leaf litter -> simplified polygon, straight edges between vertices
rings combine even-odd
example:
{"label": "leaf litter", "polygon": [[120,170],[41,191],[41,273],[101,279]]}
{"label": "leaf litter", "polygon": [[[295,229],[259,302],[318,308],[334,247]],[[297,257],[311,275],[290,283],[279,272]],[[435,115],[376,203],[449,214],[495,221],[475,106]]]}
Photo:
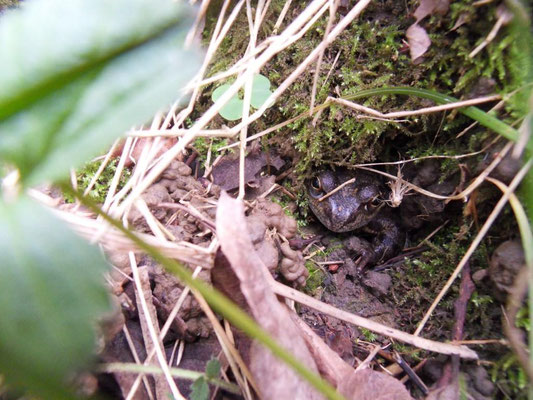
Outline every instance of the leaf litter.
{"label": "leaf litter", "polygon": [[[243,273],[230,276],[233,287],[225,292],[242,298],[237,302],[251,311],[259,322],[281,336],[280,340],[292,350],[292,337],[296,338],[298,354],[324,376],[348,398],[410,398],[402,384],[395,379],[368,369],[354,372],[352,366],[356,359],[345,356],[354,336],[332,318],[319,316],[335,328],[334,340],[326,340],[305,328],[295,314],[279,302],[264,282],[271,278],[265,270],[271,270],[280,277],[301,285],[305,278],[302,253],[293,250],[283,239],[291,237],[290,223],[270,221],[277,219],[284,220],[276,207],[267,205],[266,209],[273,208],[275,212],[262,214],[257,211],[261,203],[256,195],[251,199],[254,203],[245,218],[242,205],[225,208],[222,217],[230,224],[219,232],[215,206],[220,192],[218,187],[195,179],[182,161],[173,161],[174,165],[166,169],[158,180],[148,185],[141,198],[147,208],[132,207],[127,214],[128,222],[139,231],[192,249],[207,260],[201,263],[207,268],[202,279],[213,279],[217,268],[222,265],[225,269],[222,275],[229,275],[228,268],[252,268],[252,274]],[[203,343],[202,325],[197,323],[201,311],[190,294],[182,309],[172,322],[173,330],[165,341],[169,362],[188,359],[179,350],[181,344],[172,340],[183,337],[188,343],[185,348],[190,346],[191,337],[202,338],[198,343]],[[172,307],[186,290],[157,266],[151,265],[148,270],[158,316],[162,321],[172,314]],[[270,385],[284,398],[288,392],[276,387],[277,374],[285,374],[287,368],[259,346],[254,344],[248,361],[258,388],[262,387],[270,395]],[[412,38],[416,59],[422,56],[430,45],[424,29],[418,23],[433,12],[439,12],[447,2],[423,1],[415,14],[418,21]],[[258,161],[251,158],[249,173],[245,166],[246,182],[250,185],[255,185],[266,165],[264,154],[260,153]],[[215,219],[217,224],[217,237],[221,243],[225,241],[231,263],[220,261],[220,253],[215,257],[213,239]],[[238,161],[221,169],[220,176],[231,175],[230,183],[221,185],[229,190],[237,188]],[[387,292],[387,284],[372,279],[365,284],[382,298]],[[288,383],[299,393],[311,396],[308,385],[298,378]],[[145,340],[138,327],[131,331],[138,333],[134,347],[142,354]],[[128,266],[126,262],[119,273],[126,288],[130,284]],[[278,311],[284,323],[288,317],[293,321],[286,333],[277,319]],[[174,257],[198,266],[190,256],[177,252]],[[239,218],[244,219],[244,228],[237,232],[231,228]],[[133,382],[123,383],[120,390],[124,394],[130,393]],[[126,347],[125,332],[120,332],[123,344],[119,352],[134,352]],[[215,347],[210,354],[219,354],[225,367],[229,361],[220,356],[220,347]],[[122,296],[126,290],[121,295],[123,304],[128,304],[135,295]],[[137,254],[139,264],[149,265],[150,261]],[[188,395],[185,385],[178,383],[183,395]],[[157,294],[157,287],[162,281],[166,287]],[[134,305],[129,320],[137,318]],[[154,383],[145,382],[143,387],[148,388]],[[243,337],[237,332],[232,332],[235,338]],[[289,279],[295,271],[297,278]],[[263,374],[271,379],[261,380]],[[337,352],[331,350],[328,346],[336,347]],[[284,224],[288,224],[290,229],[283,229]],[[274,313],[265,305],[273,306]],[[348,364],[342,358],[346,358],[352,362]],[[237,241],[231,245],[227,241]],[[289,338],[282,335],[288,333]]]}

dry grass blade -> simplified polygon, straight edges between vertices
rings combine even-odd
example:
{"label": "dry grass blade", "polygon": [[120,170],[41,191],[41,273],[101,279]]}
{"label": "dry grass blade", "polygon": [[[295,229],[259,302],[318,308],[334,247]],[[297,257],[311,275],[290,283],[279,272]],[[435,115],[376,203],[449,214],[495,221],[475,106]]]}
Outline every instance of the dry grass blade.
{"label": "dry grass blade", "polygon": [[371,108],[340,98],[328,97],[325,103],[337,103],[358,111],[383,119],[403,118],[403,117],[420,115],[445,111],[465,107],[481,104],[488,102],[496,101],[501,99],[501,95],[493,95],[489,96],[452,103],[410,111],[400,111],[387,113],[385,114]]}
{"label": "dry grass blade", "polygon": [[87,187],[84,191],[84,195],[87,196],[101,175],[105,168],[108,164],[112,156],[120,141],[118,138],[112,145],[111,147],[102,161],[98,169],[87,186]]}
{"label": "dry grass blade", "polygon": [[[155,323],[157,323],[157,319],[154,320],[149,311],[147,302],[144,296],[144,293],[134,254],[130,252],[129,254],[133,277],[139,300],[144,311],[144,316],[146,320],[146,326],[149,332],[159,364],[164,373],[166,379],[171,392],[175,399],[184,399],[176,385],[170,373],[169,369],[159,336],[156,330]],[[155,315],[155,308],[153,312]]]}
{"label": "dry grass blade", "polygon": [[392,175],[385,172],[374,169],[362,165],[356,166],[358,168],[370,171],[384,176],[388,178],[392,181],[398,181],[410,189],[427,196],[437,199],[450,201],[455,200],[460,200],[465,198],[484,182],[489,175],[497,166],[513,146],[513,142],[509,142],[498,154],[494,159],[474,180],[470,185],[458,194],[450,196],[444,196],[436,194],[415,185],[397,176]]}
{"label": "dry grass blade", "polygon": [[466,264],[496,219],[514,191],[527,173],[533,162],[531,158],[521,169],[516,175],[510,184],[508,190],[500,199],[487,219],[477,235],[470,245],[467,251],[442,289],[437,296],[419,324],[414,334],[419,335],[423,329],[427,321],[439,303],[447,292]]}
{"label": "dry grass blade", "polygon": [[[163,156],[152,168],[144,178],[132,191],[119,207],[113,213],[113,217],[120,217],[131,205],[138,196],[151,185],[177,155],[181,153],[185,148],[196,136],[197,132],[205,127],[215,116],[219,111],[238,91],[268,60],[288,46],[287,40],[294,34],[323,6],[324,2],[315,0],[287,27],[283,33],[274,39],[269,47],[255,60],[249,63],[248,68],[208,110],[199,118],[186,135],[182,137],[178,143],[166,152]],[[263,106],[234,128],[238,130],[259,118],[270,104],[274,102],[301,74],[311,62],[315,60],[319,53],[321,48],[330,44],[363,10],[371,0],[361,0],[333,29],[321,46],[317,47],[270,96]]]}
{"label": "dry grass blade", "polygon": [[[135,345],[132,339],[126,324],[124,324],[123,329],[124,334],[128,344],[130,350],[132,354],[136,364],[141,365],[142,363],[138,355],[136,350]],[[137,388],[139,384],[141,379],[142,379],[144,387],[147,393],[150,400],[154,400],[151,387],[146,376],[144,375],[139,375],[138,378],[139,382],[134,382],[130,389],[131,391],[133,387]],[[156,350],[153,350],[154,355]]]}
{"label": "dry grass blade", "polygon": [[456,355],[466,359],[478,359],[477,354],[473,351],[464,346],[458,346],[446,343],[441,343],[418,337],[407,333],[384,325],[371,320],[336,308],[325,303],[319,301],[296,290],[277,282],[270,276],[268,279],[273,291],[279,295],[293,300],[328,315],[341,320],[372,331],[379,334],[404,342],[419,348],[443,354]]}
{"label": "dry grass blade", "polygon": [[[315,74],[314,76],[311,96],[310,111],[314,108],[316,94],[318,81],[323,57],[325,49],[322,49],[319,54],[315,70]],[[325,32],[325,38],[329,35],[334,21],[339,1],[340,0],[330,0],[329,5],[330,17],[329,17]],[[311,111],[309,115],[312,115]]]}
{"label": "dry grass blade", "polygon": [[[52,211],[71,226],[77,233],[91,241],[98,235],[98,243],[102,245],[105,249],[123,252],[134,251],[138,251],[131,241],[121,233],[113,229],[106,228],[104,233],[100,235],[104,223],[96,220],[89,215],[85,216],[77,215],[69,212],[53,209]],[[193,245],[187,242],[176,243],[158,239],[151,235],[143,234],[136,234],[145,242],[157,248],[165,256],[179,260],[183,262],[208,268],[212,268],[213,250]]]}
{"label": "dry grass blade", "polygon": [[193,290],[193,294],[204,312],[208,317],[211,323],[224,352],[224,353],[236,380],[242,392],[248,400],[253,398],[247,384],[248,383],[252,386],[256,393],[259,393],[257,386],[248,368],[232,342],[228,337],[218,319],[205,300],[198,292]]}
{"label": "dry grass blade", "polygon": [[[178,313],[190,290],[188,287],[185,287],[178,300],[173,308],[161,330],[159,338],[162,342],[169,330],[174,319]],[[135,394],[141,379],[145,379],[143,374],[139,374],[133,384],[127,396],[126,395],[126,400],[132,399]],[[148,353],[143,365],[149,365],[152,358],[155,354],[155,347]],[[195,277],[201,272],[201,268],[199,267],[194,270],[193,277]]]}

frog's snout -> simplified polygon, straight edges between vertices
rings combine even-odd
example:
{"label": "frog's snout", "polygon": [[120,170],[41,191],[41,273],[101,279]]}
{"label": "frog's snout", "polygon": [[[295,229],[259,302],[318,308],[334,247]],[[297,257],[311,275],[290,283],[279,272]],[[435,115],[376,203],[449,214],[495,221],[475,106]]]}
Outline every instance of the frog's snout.
{"label": "frog's snout", "polygon": [[347,231],[352,230],[351,224],[357,212],[358,207],[348,206],[345,204],[340,204],[332,201],[331,206],[331,214],[330,212],[331,225],[336,229],[331,229],[337,232],[343,232]]}

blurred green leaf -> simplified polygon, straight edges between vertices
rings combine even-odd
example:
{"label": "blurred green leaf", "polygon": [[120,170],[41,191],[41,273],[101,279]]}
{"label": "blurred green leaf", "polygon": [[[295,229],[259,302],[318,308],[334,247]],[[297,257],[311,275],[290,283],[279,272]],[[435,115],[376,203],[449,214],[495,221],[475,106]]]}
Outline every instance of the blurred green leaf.
{"label": "blurred green leaf", "polygon": [[65,398],[63,386],[66,377],[71,377],[83,363],[89,361],[95,345],[94,331],[96,319],[110,309],[108,296],[103,281],[103,273],[106,269],[106,262],[98,249],[73,234],[66,226],[43,207],[26,197],[22,197],[10,205],[0,201],[0,251],[3,256],[0,271],[0,369],[10,383],[26,387],[43,398]]}
{"label": "blurred green leaf", "polygon": [[0,158],[16,165],[24,181],[29,184],[60,178],[66,174],[69,167],[77,166],[108,146],[113,140],[132,125],[144,123],[157,111],[167,106],[179,97],[181,88],[189,81],[199,66],[199,57],[194,52],[182,50],[184,37],[193,20],[191,9],[182,3],[163,0],[156,2],[145,0],[93,0],[88,2],[83,0],[34,0],[4,14],[0,27],[0,88]]}
{"label": "blurred green leaf", "polygon": [[208,379],[210,379],[217,378],[219,374],[220,370],[220,362],[216,359],[212,359],[207,362],[206,369],[206,375]]}
{"label": "blurred green leaf", "polygon": [[201,377],[196,380],[195,380],[191,386],[192,391],[190,395],[190,399],[193,400],[207,400],[209,395],[209,388],[207,383],[204,377]]}

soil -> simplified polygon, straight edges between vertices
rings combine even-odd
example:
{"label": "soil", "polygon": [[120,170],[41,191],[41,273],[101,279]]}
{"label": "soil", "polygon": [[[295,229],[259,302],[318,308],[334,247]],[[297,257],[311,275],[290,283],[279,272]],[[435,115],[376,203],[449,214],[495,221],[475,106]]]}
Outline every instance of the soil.
{"label": "soil", "polygon": [[[401,256],[372,266],[361,275],[355,266],[363,236],[330,233],[309,214],[304,199],[302,182],[319,168],[350,167],[360,161],[389,161],[424,155],[464,153],[486,147],[495,137],[478,127],[469,139],[455,137],[471,122],[452,114],[449,121],[429,115],[399,129],[368,124],[367,130],[375,133],[374,137],[323,139],[332,125],[348,136],[346,125],[354,116],[351,112],[335,110],[315,127],[305,123],[271,137],[262,149],[257,145],[249,151],[245,172],[248,234],[260,258],[275,278],[338,308],[408,332],[413,332],[477,232],[479,226],[495,204],[497,192],[487,183],[480,187],[463,203],[442,201],[412,192],[397,200],[402,204],[398,211],[408,238]],[[234,153],[218,161],[212,172],[212,181],[197,177],[203,172],[196,161],[190,166],[177,159],[142,196],[151,213],[174,241],[208,247],[214,238],[216,203],[222,189],[235,192],[238,187],[238,158]],[[516,234],[516,225],[507,213],[490,232],[486,241],[472,258],[470,265],[476,290],[467,304],[466,322],[461,329],[463,339],[502,339],[501,308],[511,288],[514,277],[524,263],[523,251]],[[298,309],[299,316],[348,364],[355,366],[369,355],[369,344],[391,345],[411,367],[419,366],[418,374],[428,388],[437,388],[449,359],[390,341],[301,305]],[[400,173],[407,181],[436,194],[447,195],[460,192],[491,162],[503,146],[498,142],[487,151],[465,161],[432,159],[407,165],[399,170],[396,166],[379,168],[393,175]],[[188,343],[180,367],[203,371],[209,358],[220,354],[220,348],[207,318],[192,295],[188,294],[163,344],[169,357],[178,338]],[[509,360],[511,351],[500,343],[475,348],[486,362],[482,365],[460,362],[460,375],[467,391],[475,399],[498,398],[511,391],[518,399],[526,394],[511,384],[507,387],[500,382],[519,369],[511,360],[505,368],[499,360]],[[445,17],[430,17],[437,22],[431,33],[442,35],[422,61],[413,64],[400,50],[395,61],[410,70],[389,85],[410,84],[428,73],[423,66],[447,59],[450,43],[457,43],[462,37],[460,32],[444,30]],[[164,323],[184,289],[179,281],[146,256],[136,261],[147,268],[153,301],[160,324]],[[121,272],[118,296],[125,318],[124,322],[141,359],[146,355],[131,281],[123,277],[131,275],[128,261],[113,253],[109,258]],[[457,282],[436,309],[422,335],[433,340],[447,341],[452,339],[452,328],[456,320],[453,304],[460,289]],[[451,88],[438,80],[424,82],[436,90],[451,91],[466,98],[484,95],[502,88],[502,80],[477,77],[460,87]],[[402,32],[412,23],[404,6],[385,3],[383,10],[370,9],[367,22],[377,24],[382,28],[396,19]],[[106,361],[132,361],[124,331],[115,327],[99,357]],[[292,116],[287,110],[298,109],[298,101],[310,97],[305,88],[287,96],[287,107],[272,111],[268,124],[273,125]],[[126,375],[100,375],[101,388],[124,392],[132,383]],[[520,162],[507,156],[491,176],[507,182],[514,176]],[[128,216],[129,223],[138,231],[151,233],[152,229],[140,211],[132,210]],[[385,350],[372,364],[376,370],[391,363],[392,350]],[[331,78],[339,88],[351,72],[338,66]],[[299,47],[290,62],[282,56],[275,60],[280,68],[297,62]],[[423,398],[421,389],[408,381],[407,386],[413,396]],[[356,54],[357,61],[370,62],[366,51]],[[205,269],[199,276],[211,283],[211,271]],[[188,393],[188,382],[177,381],[183,394]],[[397,108],[399,104],[382,102],[373,106]],[[368,67],[368,76],[379,76],[375,69]],[[146,399],[146,392],[139,391],[137,399]],[[409,108],[434,105],[422,102]],[[326,58],[331,64],[333,52],[327,52]],[[456,76],[468,75],[461,67]],[[192,159],[203,155],[191,150]],[[474,11],[462,4],[465,13]],[[480,27],[473,23],[472,32]]]}
{"label": "soil", "polygon": [[[295,240],[298,231],[295,219],[288,216],[280,205],[262,197],[253,198],[254,186],[248,195],[252,205],[247,214],[248,234],[260,258],[276,278],[299,288],[304,287],[309,274],[304,257],[311,254],[317,248],[321,248],[320,256],[312,256],[313,262],[327,262],[322,268],[323,281],[311,291],[320,300],[339,308],[393,327],[409,331],[413,328],[411,317],[406,318],[412,311],[413,303],[398,304],[394,298],[402,295],[400,285],[408,286],[409,282],[397,283],[394,271],[410,269],[409,261],[401,260],[392,266],[385,264],[378,272],[371,269],[361,275],[356,272],[354,251],[360,249],[360,239],[349,233],[338,235],[329,232],[315,221],[307,230],[308,236],[318,238],[304,251],[292,248],[287,240]],[[177,160],[143,196],[152,213],[178,241],[185,241],[206,247],[212,239],[212,233],[207,227],[215,220],[214,207],[204,207],[217,199],[220,190],[215,184],[205,188],[201,181],[193,177],[191,168]],[[210,324],[193,296],[189,294],[171,325],[170,331],[164,342],[169,358],[177,338],[188,343],[181,366],[188,365],[195,370],[202,371],[210,357],[221,351]],[[344,361],[354,366],[368,354],[367,342],[388,343],[388,338],[380,337],[302,306],[298,314]],[[140,257],[138,265],[147,269],[151,287],[152,300],[161,324],[166,320],[183,291],[183,287],[175,277],[165,271],[148,257]],[[132,283],[123,277],[132,274],[127,260],[114,253],[110,258],[114,265],[122,271],[114,277],[120,280],[121,293],[118,298],[123,307],[125,324],[141,360],[145,353]],[[488,275],[500,293],[505,291],[514,274],[524,260],[519,241],[504,242],[493,254],[488,272],[481,279]],[[105,348],[100,357],[107,362],[133,361],[120,321],[114,328],[108,328]],[[466,381],[477,399],[488,398],[495,391],[494,386],[487,377],[487,370],[481,366],[464,364]],[[128,388],[132,384],[130,376],[117,374],[113,380],[110,375],[100,376],[100,388]],[[443,362],[428,362],[421,372],[427,386],[437,382],[443,367]],[[133,212],[128,217],[138,231],[149,232],[150,228],[140,214]],[[183,209],[175,210],[166,206],[185,199],[200,213],[200,218]],[[433,209],[431,221],[420,221],[416,224],[420,232],[434,228],[434,221],[440,221]],[[453,320],[453,313],[438,308],[439,320]],[[187,394],[189,382],[178,380],[179,387]],[[201,279],[210,281],[210,271],[204,270],[200,275]],[[430,336],[444,341],[446,332],[438,333]],[[426,169],[422,169],[417,182],[422,185]],[[146,394],[141,390],[136,398],[143,399]],[[417,237],[417,233],[410,233],[411,240]],[[263,175],[262,179],[272,181],[268,175]],[[411,362],[423,356],[418,354]],[[429,177],[426,183],[435,180]]]}

